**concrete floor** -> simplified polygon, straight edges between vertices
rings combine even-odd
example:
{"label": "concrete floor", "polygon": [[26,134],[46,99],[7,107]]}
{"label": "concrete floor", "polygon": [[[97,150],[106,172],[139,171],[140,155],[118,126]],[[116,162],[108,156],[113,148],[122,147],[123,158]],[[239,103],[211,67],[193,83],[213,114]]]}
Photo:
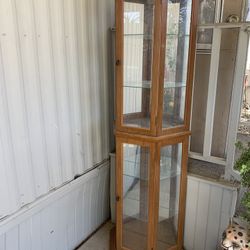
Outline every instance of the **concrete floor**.
{"label": "concrete floor", "polygon": [[114,225],[110,222],[108,222],[100,229],[86,242],[80,247],[79,246],[78,250],[109,250],[109,243],[110,235],[110,231]]}

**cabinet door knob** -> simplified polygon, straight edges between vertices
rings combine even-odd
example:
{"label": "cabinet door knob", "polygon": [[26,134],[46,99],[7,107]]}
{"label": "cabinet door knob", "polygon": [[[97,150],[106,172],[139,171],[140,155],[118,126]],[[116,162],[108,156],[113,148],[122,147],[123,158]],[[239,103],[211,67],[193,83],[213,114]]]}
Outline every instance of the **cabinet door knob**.
{"label": "cabinet door knob", "polygon": [[116,60],[116,66],[120,65],[120,60],[118,60],[120,59]]}
{"label": "cabinet door knob", "polygon": [[116,196],[116,200],[117,202],[120,201],[120,197],[118,196]]}

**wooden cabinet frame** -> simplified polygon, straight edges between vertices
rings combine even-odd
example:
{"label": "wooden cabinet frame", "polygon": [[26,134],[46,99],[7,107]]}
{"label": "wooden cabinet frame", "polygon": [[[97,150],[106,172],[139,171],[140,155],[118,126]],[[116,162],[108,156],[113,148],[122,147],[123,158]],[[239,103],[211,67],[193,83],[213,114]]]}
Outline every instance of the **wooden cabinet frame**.
{"label": "wooden cabinet frame", "polygon": [[[141,128],[123,125],[123,60],[124,56],[123,54],[124,44],[123,40],[124,28],[123,20],[124,6],[124,0],[116,0],[116,129],[119,131],[149,135],[154,136],[166,135],[179,132],[190,130],[190,121],[192,93],[192,87],[194,71],[195,50],[196,42],[197,16],[198,0],[192,0],[192,7],[190,31],[189,52],[187,73],[185,105],[184,120],[184,124],[176,127],[164,129],[162,127],[163,101],[163,85],[164,77],[165,57],[166,41],[167,9],[167,0],[155,0],[153,39],[152,77],[151,100],[151,107],[150,128]],[[139,4],[142,1],[138,1]]]}
{"label": "wooden cabinet frame", "polygon": [[[187,175],[188,144],[190,133],[190,122],[192,91],[194,68],[196,38],[197,16],[198,0],[192,0],[191,21],[188,53],[189,52],[187,69],[186,90],[183,125],[164,129],[162,128],[163,108],[164,79],[165,63],[167,17],[167,0],[154,0],[154,21],[153,38],[152,77],[152,81],[150,94],[151,101],[150,108],[151,112],[149,128],[134,127],[123,124],[123,91],[124,43],[124,26],[123,22],[124,4],[124,0],[116,0],[116,237],[115,241],[117,250],[130,250],[122,247],[123,199],[123,144],[132,144],[149,147],[150,153],[149,179],[148,194],[148,207],[147,250],[156,250],[158,219],[159,211],[160,166],[161,148],[168,145],[174,145],[182,142],[182,155],[179,199],[178,222],[177,244],[168,249],[182,249],[183,245],[183,238],[185,211]],[[145,1],[139,0],[134,0],[133,3],[142,3]]]}
{"label": "wooden cabinet frame", "polygon": [[130,250],[122,246],[122,226],[123,222],[122,218],[123,212],[123,151],[122,144],[133,144],[149,148],[150,152],[149,184],[148,217],[148,226],[147,233],[148,237],[147,242],[148,250],[156,249],[157,229],[159,210],[160,164],[160,160],[161,148],[170,145],[174,145],[182,143],[182,157],[181,168],[179,202],[178,222],[177,245],[170,248],[171,249],[182,249],[183,243],[183,237],[185,213],[186,194],[187,176],[188,143],[188,139],[190,134],[189,132],[185,132],[178,135],[159,139],[156,137],[150,137],[138,135],[139,136],[129,136],[127,133],[117,132],[116,137],[116,145],[117,149],[116,154],[116,205],[116,242],[117,250]]}

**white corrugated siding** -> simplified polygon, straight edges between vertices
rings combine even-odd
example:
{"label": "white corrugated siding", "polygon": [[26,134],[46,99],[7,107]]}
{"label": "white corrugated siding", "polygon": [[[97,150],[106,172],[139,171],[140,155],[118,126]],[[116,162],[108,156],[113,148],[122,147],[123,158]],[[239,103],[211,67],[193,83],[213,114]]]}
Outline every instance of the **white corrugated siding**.
{"label": "white corrugated siding", "polygon": [[72,250],[84,240],[99,226],[109,217],[109,164],[103,166],[90,172],[74,181],[69,185],[64,186],[51,195],[39,201],[26,211],[20,211],[16,220],[10,219],[0,226],[0,250]]}
{"label": "white corrugated siding", "polygon": [[223,231],[227,228],[230,220],[234,214],[237,196],[237,190],[236,188],[223,185],[192,176],[188,176],[187,195],[185,226],[185,230],[184,245],[186,250],[210,250],[221,249],[220,244]]}
{"label": "white corrugated siding", "polygon": [[110,45],[109,36],[109,27],[112,26],[110,13],[113,0],[0,0],[0,147],[0,218],[12,213],[41,196],[71,180],[76,176],[83,173],[94,165],[108,158],[109,147],[108,138],[108,98],[109,64],[108,49]]}

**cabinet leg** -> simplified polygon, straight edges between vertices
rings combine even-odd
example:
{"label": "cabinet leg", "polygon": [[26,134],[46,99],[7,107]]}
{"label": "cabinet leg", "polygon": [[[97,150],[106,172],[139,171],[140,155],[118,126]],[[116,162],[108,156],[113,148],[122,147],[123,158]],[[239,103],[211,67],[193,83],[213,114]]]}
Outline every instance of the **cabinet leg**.
{"label": "cabinet leg", "polygon": [[110,232],[110,250],[116,250],[116,229],[117,228],[113,227]]}

